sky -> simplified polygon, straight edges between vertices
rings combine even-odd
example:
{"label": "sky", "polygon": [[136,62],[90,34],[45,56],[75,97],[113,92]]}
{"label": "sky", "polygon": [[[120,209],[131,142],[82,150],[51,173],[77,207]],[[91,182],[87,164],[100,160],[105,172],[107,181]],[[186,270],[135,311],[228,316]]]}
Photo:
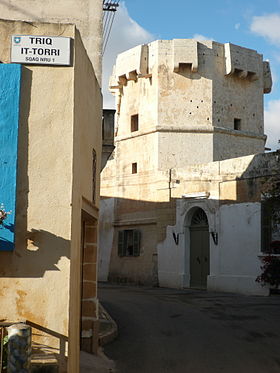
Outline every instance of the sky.
{"label": "sky", "polygon": [[271,93],[265,95],[264,115],[265,119],[265,132],[268,136],[266,146],[274,150],[280,147],[278,143],[280,136],[280,0],[202,0],[198,1],[182,0],[127,0],[121,2],[116,13],[108,42],[103,59],[103,84],[104,108],[114,108],[114,98],[108,91],[108,82],[117,54],[137,45],[160,39],[189,38],[195,38],[200,40],[209,39],[222,43],[228,42],[252,49],[263,55],[264,60],[269,60],[272,72],[273,82],[273,88]]}

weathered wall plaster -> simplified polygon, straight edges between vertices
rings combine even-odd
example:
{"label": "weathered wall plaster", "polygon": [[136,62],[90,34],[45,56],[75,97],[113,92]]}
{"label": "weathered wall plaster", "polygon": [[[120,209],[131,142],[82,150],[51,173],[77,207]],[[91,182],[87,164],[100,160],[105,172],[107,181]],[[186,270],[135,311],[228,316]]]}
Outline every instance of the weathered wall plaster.
{"label": "weathered wall plaster", "polygon": [[[144,147],[147,140],[155,131],[158,135],[158,141],[151,162],[141,159],[143,169],[148,170],[154,167],[164,170],[170,168],[183,167],[187,164],[202,163],[263,152],[266,138],[263,126],[263,93],[269,91],[268,86],[272,84],[269,66],[263,63],[262,56],[255,51],[230,44],[226,45],[211,41],[200,42],[189,39],[176,39],[171,41],[161,40],[126,51],[118,56],[111,81],[111,90],[116,94],[117,118],[116,144],[119,148],[119,162],[126,153],[126,141],[130,144],[137,139],[139,146]],[[131,115],[139,115],[139,130],[131,132]],[[236,64],[235,54],[238,54],[240,61]],[[240,75],[241,67],[247,74]],[[147,157],[146,151],[142,154]],[[239,125],[234,123],[239,120]]]}
{"label": "weathered wall plaster", "polygon": [[[118,56],[111,80],[111,90],[116,96],[116,125],[115,150],[103,170],[101,196],[115,198],[114,219],[110,229],[114,229],[114,237],[110,248],[105,248],[108,254],[111,250],[110,275],[113,279],[126,279],[142,283],[154,277],[151,262],[158,255],[158,278],[160,285],[177,287],[190,286],[189,261],[189,237],[187,220],[194,208],[201,206],[207,215],[211,231],[210,242],[210,269],[211,287],[215,279],[221,277],[221,247],[211,239],[223,229],[220,223],[220,205],[230,206],[237,203],[241,204],[238,213],[243,224],[240,231],[240,239],[244,238],[245,216],[250,213],[250,203],[260,203],[260,192],[256,178],[260,176],[267,177],[269,170],[277,170],[276,155],[254,154],[264,152],[265,137],[263,127],[263,94],[269,92],[272,83],[269,65],[263,62],[262,56],[253,50],[232,45],[225,45],[212,41],[181,40],[158,40],[127,51]],[[118,230],[127,229],[141,229],[143,240],[139,257],[119,257],[117,253]],[[226,289],[232,288],[238,291],[261,293],[259,285],[254,283],[258,259],[259,246],[253,241],[247,244],[254,246],[246,258],[247,263],[250,259],[250,255],[254,256],[248,270],[247,281],[239,280],[239,288],[228,275]],[[187,199],[179,202],[176,210],[175,201],[190,193],[205,193],[205,201]],[[134,130],[131,121],[134,115],[138,115],[138,129]],[[259,222],[254,219],[254,226],[247,229],[260,229]],[[239,255],[232,245],[230,254],[234,257]],[[132,163],[137,163],[137,173],[133,173]],[[176,245],[173,234],[180,239]],[[227,213],[234,213],[234,206]],[[244,276],[237,271],[236,277]],[[227,223],[223,213],[223,224]],[[223,245],[228,246],[225,238]]]}
{"label": "weathered wall plaster", "polygon": [[[100,88],[78,32],[74,25],[66,24],[32,23],[13,21],[0,21],[0,60],[5,63],[10,63],[10,36],[16,34],[59,36],[71,37],[74,41],[73,65],[69,67],[47,66],[23,66],[21,93],[19,144],[16,232],[15,250],[11,253],[0,252],[1,319],[12,321],[28,320],[46,330],[34,333],[34,342],[53,348],[60,358],[60,372],[68,372],[75,373],[79,371],[81,301],[81,267],[82,259],[81,236],[81,220],[97,221],[98,215],[99,187],[99,178],[101,154],[101,99]],[[92,317],[96,317],[96,269],[97,245],[96,238],[87,239],[92,246],[91,273],[93,291],[92,308]],[[96,176],[93,181],[93,148],[97,153]],[[69,355],[67,367],[64,354]],[[95,185],[96,194],[93,202],[93,190]],[[65,350],[62,342],[66,343]]]}
{"label": "weathered wall plaster", "polygon": [[[80,322],[81,312],[90,319],[97,319],[98,311],[97,288],[97,249],[98,245],[97,238],[92,237],[96,232],[98,218],[99,200],[101,156],[102,146],[101,134],[102,112],[102,100],[99,85],[78,31],[75,33],[75,77],[73,89],[73,100],[74,104],[73,111],[73,164],[71,229],[71,257],[70,280],[70,332],[76,343],[72,345],[72,349],[69,353],[79,357]],[[90,280],[88,284],[91,294],[90,298],[86,300],[83,293],[82,309],[81,308],[81,260],[84,260],[83,276],[85,281]],[[86,243],[91,243],[91,259],[82,258],[81,236],[83,227],[81,220],[86,223],[84,251],[90,247]],[[93,152],[97,154],[95,175],[93,175]],[[74,373],[78,368],[79,360],[77,357],[72,368]],[[93,197],[93,187],[96,193]],[[89,332],[93,333],[92,327]]]}
{"label": "weathered wall plaster", "polygon": [[102,37],[102,10],[103,4],[102,0],[91,0],[90,2],[86,0],[57,0],[55,3],[51,0],[19,0],[15,1],[2,1],[0,4],[0,14],[2,19],[21,20],[32,22],[38,22],[69,23],[75,24],[81,33],[84,44],[97,76],[100,87],[101,85],[101,73]]}

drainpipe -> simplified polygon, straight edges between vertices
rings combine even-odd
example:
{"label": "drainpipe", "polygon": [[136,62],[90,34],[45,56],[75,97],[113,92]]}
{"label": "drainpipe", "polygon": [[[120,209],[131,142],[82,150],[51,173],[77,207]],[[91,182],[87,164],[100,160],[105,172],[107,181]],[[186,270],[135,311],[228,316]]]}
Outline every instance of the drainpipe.
{"label": "drainpipe", "polygon": [[169,203],[171,200],[171,190],[172,184],[171,186],[172,178],[172,169],[169,169]]}

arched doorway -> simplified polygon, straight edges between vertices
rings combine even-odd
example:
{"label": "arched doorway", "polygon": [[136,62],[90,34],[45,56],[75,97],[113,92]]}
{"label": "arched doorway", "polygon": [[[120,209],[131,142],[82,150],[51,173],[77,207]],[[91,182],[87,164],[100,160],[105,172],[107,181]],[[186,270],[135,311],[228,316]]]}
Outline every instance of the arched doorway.
{"label": "arched doorway", "polygon": [[197,208],[193,214],[191,219],[190,230],[190,286],[196,288],[207,288],[207,277],[209,274],[210,265],[209,264],[209,229],[208,220],[205,212],[201,208]]}

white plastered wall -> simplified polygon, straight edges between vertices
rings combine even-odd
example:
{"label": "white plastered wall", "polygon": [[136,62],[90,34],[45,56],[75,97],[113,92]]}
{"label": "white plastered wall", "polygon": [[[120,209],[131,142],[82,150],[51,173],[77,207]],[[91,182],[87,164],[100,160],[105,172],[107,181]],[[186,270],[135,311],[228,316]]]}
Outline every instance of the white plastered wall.
{"label": "white plastered wall", "polygon": [[[219,206],[219,202],[215,200],[191,200],[177,199],[176,225],[167,227],[165,240],[158,244],[158,266],[159,286],[177,288],[190,287],[190,243],[189,228],[191,219],[196,208],[200,208],[204,210],[208,218],[209,230],[210,260],[210,273],[207,280],[207,290],[221,291],[257,295],[268,295],[268,289],[259,285],[255,280],[260,273],[260,267],[261,263],[259,258],[261,245],[261,203],[244,203]],[[216,245],[210,232],[218,233],[218,241]],[[173,232],[177,238],[177,246],[174,239]]]}
{"label": "white plastered wall", "polygon": [[99,244],[102,249],[99,254],[98,273],[98,281],[107,281],[108,279],[110,262],[112,246],[113,246],[114,230],[113,221],[114,223],[114,208],[115,198],[105,198],[100,200],[100,213],[99,217],[100,221],[99,226],[100,233],[99,238]]}
{"label": "white plastered wall", "polygon": [[[159,285],[162,286],[178,288],[186,287],[190,287],[190,247],[189,228],[192,216],[196,209],[199,208],[203,209],[207,216],[209,227],[209,232],[217,232],[218,228],[217,209],[217,200],[190,200],[178,199],[176,209],[176,226],[167,226],[166,236],[165,240],[159,243],[157,247],[158,251],[158,267]],[[210,254],[210,274],[217,273],[218,251],[210,235],[209,234]],[[178,244],[176,245],[173,233],[176,235]]]}
{"label": "white plastered wall", "polygon": [[261,205],[258,201],[254,203],[241,203],[221,206],[219,210],[220,229],[219,232],[219,254],[218,271],[208,278],[208,289],[212,290],[259,295],[268,295],[268,289],[259,285],[255,280],[260,273],[260,267],[261,263],[258,256],[261,250]]}

